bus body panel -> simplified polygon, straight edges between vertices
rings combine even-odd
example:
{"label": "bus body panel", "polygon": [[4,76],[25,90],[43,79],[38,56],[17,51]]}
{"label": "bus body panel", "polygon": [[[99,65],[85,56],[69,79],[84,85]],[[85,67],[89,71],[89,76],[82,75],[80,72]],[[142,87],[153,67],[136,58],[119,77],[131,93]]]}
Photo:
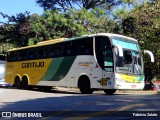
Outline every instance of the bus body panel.
{"label": "bus body panel", "polygon": [[112,72],[107,72],[103,71],[103,77],[101,81],[101,85],[104,86],[101,88],[106,89],[114,89],[115,81],[115,74]]}
{"label": "bus body panel", "polygon": [[96,64],[95,58],[94,56],[90,56],[82,55],[83,56],[78,56],[76,60],[75,71],[75,80],[76,86],[74,87],[77,87],[79,78],[84,75],[88,77],[90,81],[91,84],[91,88],[98,88],[102,89],[102,86],[99,84],[98,79],[99,81],[102,77],[102,69],[98,67],[97,62]]}
{"label": "bus body panel", "polygon": [[[45,77],[43,77],[43,80],[39,81],[40,82],[36,85],[40,85],[55,86],[64,86],[73,87],[77,87],[79,78],[83,75],[87,76],[90,80],[91,84],[91,87],[94,88],[102,89],[102,85],[101,85],[100,81],[102,78],[102,70],[101,68],[97,66],[94,56],[89,56],[83,55],[85,56],[77,56],[75,60],[69,70],[65,77],[60,79],[56,81],[52,81],[44,80]],[[55,68],[54,66],[53,70],[53,72]],[[69,62],[64,63],[66,64]]]}
{"label": "bus body panel", "polygon": [[9,84],[14,84],[14,81],[16,76],[20,76],[21,79],[26,74],[29,79],[29,84],[32,85],[37,84],[40,79],[41,79],[45,72],[45,70],[46,72],[51,61],[51,59],[41,59],[39,60],[31,60],[27,61],[11,62],[6,62],[6,72],[7,70],[5,77],[6,82],[11,83]]}

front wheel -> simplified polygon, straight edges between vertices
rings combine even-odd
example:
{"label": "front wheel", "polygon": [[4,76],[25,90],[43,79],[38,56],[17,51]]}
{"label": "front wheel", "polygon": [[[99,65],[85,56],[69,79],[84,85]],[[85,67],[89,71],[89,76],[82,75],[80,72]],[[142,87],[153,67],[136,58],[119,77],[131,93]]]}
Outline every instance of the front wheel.
{"label": "front wheel", "polygon": [[108,95],[113,95],[116,91],[116,89],[105,89],[104,92]]}
{"label": "front wheel", "polygon": [[90,81],[86,78],[84,78],[80,80],[79,83],[79,88],[82,94],[92,94],[94,90],[92,89],[91,89],[90,85]]}

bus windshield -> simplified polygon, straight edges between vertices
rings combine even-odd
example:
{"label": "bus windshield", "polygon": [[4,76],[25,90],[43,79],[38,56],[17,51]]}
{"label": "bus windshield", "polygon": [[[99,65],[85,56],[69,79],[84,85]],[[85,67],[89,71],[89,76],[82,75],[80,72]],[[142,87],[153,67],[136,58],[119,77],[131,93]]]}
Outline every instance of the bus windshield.
{"label": "bus windshield", "polygon": [[115,48],[115,62],[116,72],[120,73],[133,74],[138,74],[142,75],[144,73],[143,66],[143,62],[142,55],[139,48],[138,43],[130,40],[119,38],[118,39],[117,37],[112,39],[114,45],[118,45],[117,44],[121,46],[123,51],[123,57],[119,56],[118,49],[119,48]]}

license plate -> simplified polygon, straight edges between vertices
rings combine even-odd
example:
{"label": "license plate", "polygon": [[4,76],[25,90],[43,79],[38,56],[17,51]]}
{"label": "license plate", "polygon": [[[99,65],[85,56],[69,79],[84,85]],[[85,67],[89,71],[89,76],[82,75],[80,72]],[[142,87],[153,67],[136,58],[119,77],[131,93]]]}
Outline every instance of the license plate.
{"label": "license plate", "polygon": [[131,88],[136,88],[136,85],[132,85]]}

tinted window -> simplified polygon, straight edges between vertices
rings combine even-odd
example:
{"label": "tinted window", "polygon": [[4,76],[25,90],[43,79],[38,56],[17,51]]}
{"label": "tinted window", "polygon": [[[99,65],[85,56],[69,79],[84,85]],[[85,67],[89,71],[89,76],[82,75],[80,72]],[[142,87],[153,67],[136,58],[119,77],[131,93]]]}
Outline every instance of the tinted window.
{"label": "tinted window", "polygon": [[108,37],[100,36],[99,36],[95,38],[96,48],[96,55],[98,62],[99,65],[108,72],[113,72],[113,56],[112,49],[110,41]]}
{"label": "tinted window", "polygon": [[27,58],[27,51],[25,50],[21,50],[20,52],[19,50],[18,59],[19,61],[24,60],[28,59]]}
{"label": "tinted window", "polygon": [[7,52],[7,61],[11,62],[12,60],[12,53],[11,52]]}
{"label": "tinted window", "polygon": [[61,44],[57,43],[59,44],[54,44],[49,47],[51,47],[50,50],[50,57],[60,57],[61,53]]}
{"label": "tinted window", "polygon": [[38,48],[37,47],[38,53],[38,59],[41,59],[50,57],[50,46],[46,45],[48,46],[42,46]]}
{"label": "tinted window", "polygon": [[32,60],[33,59],[37,59],[38,57],[38,50],[35,49],[37,48],[31,48],[33,49],[29,49],[28,54],[28,59]]}
{"label": "tinted window", "polygon": [[78,49],[77,54],[80,55],[93,55],[93,38],[85,38],[77,41]]}
{"label": "tinted window", "polygon": [[72,56],[76,54],[76,41],[71,41],[63,43],[63,56]]}
{"label": "tinted window", "polygon": [[7,60],[12,62],[15,61],[31,60],[38,59],[50,58],[59,57],[69,56],[80,55],[93,55],[93,37],[89,38],[85,38],[77,40],[69,41],[61,43],[58,43],[50,45],[43,46],[30,48],[21,50],[12,51],[7,53]]}

